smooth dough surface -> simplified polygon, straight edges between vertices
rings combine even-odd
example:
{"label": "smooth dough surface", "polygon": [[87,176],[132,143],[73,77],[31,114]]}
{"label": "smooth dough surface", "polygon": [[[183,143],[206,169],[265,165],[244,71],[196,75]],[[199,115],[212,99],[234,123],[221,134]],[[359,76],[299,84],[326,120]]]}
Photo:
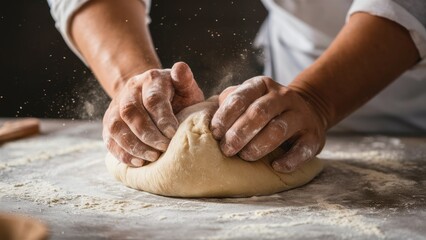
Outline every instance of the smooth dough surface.
{"label": "smooth dough surface", "polygon": [[217,107],[217,101],[207,101],[183,110],[178,116],[181,123],[166,152],[156,161],[140,168],[132,168],[118,161],[109,153],[106,158],[106,164],[108,169],[116,178],[128,187],[164,196],[181,197],[245,197],[263,195],[268,195],[297,187],[305,184],[312,180],[323,168],[323,162],[318,159],[311,160],[294,172],[289,174],[285,174],[274,171],[270,164],[272,159],[280,152],[276,151],[256,162],[248,162],[236,157],[225,157],[220,150],[218,143],[213,137],[209,129],[209,125],[212,115]]}

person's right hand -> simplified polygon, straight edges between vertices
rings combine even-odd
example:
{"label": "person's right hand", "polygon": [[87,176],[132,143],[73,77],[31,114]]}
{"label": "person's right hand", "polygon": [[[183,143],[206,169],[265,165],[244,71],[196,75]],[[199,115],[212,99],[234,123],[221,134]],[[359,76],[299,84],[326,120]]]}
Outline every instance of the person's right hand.
{"label": "person's right hand", "polygon": [[103,118],[103,139],[109,151],[119,160],[131,166],[138,167],[142,166],[147,161],[151,162],[157,160],[162,152],[166,150],[171,139],[174,135],[178,127],[178,123],[175,114],[184,108],[204,100],[204,94],[198,86],[188,65],[182,62],[178,62],[170,69],[152,69],[130,78],[110,104]]}

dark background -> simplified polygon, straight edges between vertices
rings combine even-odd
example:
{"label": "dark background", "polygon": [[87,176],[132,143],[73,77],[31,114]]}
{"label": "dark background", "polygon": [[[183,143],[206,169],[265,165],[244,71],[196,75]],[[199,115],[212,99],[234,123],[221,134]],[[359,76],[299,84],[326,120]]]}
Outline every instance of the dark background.
{"label": "dark background", "polygon": [[[50,118],[100,119],[110,100],[99,85],[89,69],[69,50],[56,29],[46,0],[2,1],[0,9],[0,112],[0,117],[25,117],[29,116]],[[175,61],[186,61],[191,67],[198,82],[207,96],[216,93],[225,87],[261,73],[261,67],[258,63],[259,53],[253,49],[252,42],[266,14],[265,10],[259,1],[236,0],[232,1],[166,0],[153,0],[151,11],[152,22],[150,26],[156,48],[164,67],[171,67]]]}

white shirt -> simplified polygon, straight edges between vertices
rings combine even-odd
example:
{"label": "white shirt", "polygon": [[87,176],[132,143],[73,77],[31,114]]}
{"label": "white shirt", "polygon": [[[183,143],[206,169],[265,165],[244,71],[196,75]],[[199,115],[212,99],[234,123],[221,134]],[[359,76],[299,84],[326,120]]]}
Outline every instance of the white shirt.
{"label": "white shirt", "polygon": [[[269,14],[258,35],[256,42],[258,46],[263,47],[265,54],[265,75],[270,76],[283,85],[288,85],[294,78],[298,74],[322,54],[336,36],[351,14],[358,12],[364,12],[389,19],[400,24],[408,30],[423,60],[412,69],[408,71],[387,88],[368,103],[338,125],[335,129],[363,132],[403,132],[407,133],[426,132],[426,63],[425,59],[426,53],[426,19],[421,16],[426,16],[426,4],[421,0],[281,0],[262,0],[269,12]],[[89,0],[48,0],[57,27],[72,50],[84,61],[70,40],[68,27],[70,18],[74,12]],[[150,4],[150,0],[140,0],[146,4],[148,12]]]}
{"label": "white shirt", "polygon": [[[350,15],[357,12],[365,12],[387,18],[398,23],[410,31],[411,36],[423,60],[425,56],[426,30],[424,25],[409,12],[393,1],[387,0],[288,0],[262,0],[268,10],[269,14],[258,35],[256,44],[264,48],[265,58],[265,74],[271,77],[282,84],[287,85],[305,68],[314,62],[325,50],[331,43]],[[421,132],[426,133],[426,61],[424,60],[412,69],[403,74],[392,84],[362,107],[340,123],[333,130],[340,131],[373,132],[417,133]],[[423,12],[426,16],[426,8]]]}

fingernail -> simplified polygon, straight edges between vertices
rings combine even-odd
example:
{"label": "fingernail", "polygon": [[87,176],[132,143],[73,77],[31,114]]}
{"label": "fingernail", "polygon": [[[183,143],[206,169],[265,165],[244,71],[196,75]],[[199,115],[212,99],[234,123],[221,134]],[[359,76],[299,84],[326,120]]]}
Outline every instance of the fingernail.
{"label": "fingernail", "polygon": [[136,167],[142,167],[143,165],[143,161],[139,159],[134,158],[134,159],[131,160],[131,164]]}
{"label": "fingernail", "polygon": [[170,126],[169,126],[165,128],[164,133],[166,136],[166,137],[171,138],[175,135],[176,131],[176,129]]}
{"label": "fingernail", "polygon": [[159,153],[154,151],[146,151],[144,155],[147,160],[152,161],[156,161],[158,159],[159,155]]}
{"label": "fingernail", "polygon": [[217,133],[217,129],[213,127],[210,128],[212,129],[210,129],[213,136],[216,137]]}
{"label": "fingernail", "polygon": [[217,140],[219,140],[221,133],[221,131],[217,128],[213,128],[211,129],[213,137]]}
{"label": "fingernail", "polygon": [[232,156],[235,155],[234,150],[235,152],[234,148],[233,148],[228,144],[221,144],[221,148],[223,153],[225,154],[223,155],[230,157],[228,156]]}
{"label": "fingernail", "polygon": [[257,160],[260,159],[253,156],[255,154],[252,154],[248,151],[241,151],[238,155],[244,160],[252,162]]}
{"label": "fingernail", "polygon": [[212,134],[218,141],[218,137],[219,138],[223,137],[221,136],[222,134],[220,129],[224,128],[222,122],[215,117],[214,117],[211,122],[210,129],[212,133]]}

